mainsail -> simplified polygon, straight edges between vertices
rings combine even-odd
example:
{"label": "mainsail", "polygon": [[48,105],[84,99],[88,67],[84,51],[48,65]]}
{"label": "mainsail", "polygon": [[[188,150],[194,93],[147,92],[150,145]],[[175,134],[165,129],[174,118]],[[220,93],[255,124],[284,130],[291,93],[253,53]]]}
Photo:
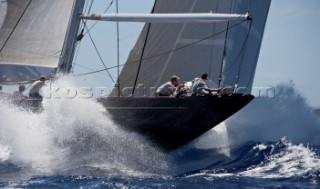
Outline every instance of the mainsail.
{"label": "mainsail", "polygon": [[[236,21],[209,23],[146,23],[135,46],[131,52],[118,80],[118,82],[122,96],[150,96],[154,95],[154,89],[174,75],[178,75],[183,80],[189,81],[205,72],[209,74],[212,87],[224,86],[237,84],[242,87],[246,87],[250,92],[263,34],[267,16],[270,4],[270,0],[258,1],[254,0],[156,0],[153,8],[152,13],[206,13],[210,12],[217,13],[231,13],[244,14],[248,12],[252,15],[253,21]],[[118,95],[118,89],[115,88],[112,95]]]}
{"label": "mainsail", "polygon": [[71,68],[68,64],[72,61],[75,39],[78,31],[77,27],[79,23],[78,15],[81,13],[84,1],[70,0],[9,0],[0,2],[0,83],[14,83],[26,81],[31,81],[38,78],[41,74],[50,77],[55,74],[57,70],[66,71]]}

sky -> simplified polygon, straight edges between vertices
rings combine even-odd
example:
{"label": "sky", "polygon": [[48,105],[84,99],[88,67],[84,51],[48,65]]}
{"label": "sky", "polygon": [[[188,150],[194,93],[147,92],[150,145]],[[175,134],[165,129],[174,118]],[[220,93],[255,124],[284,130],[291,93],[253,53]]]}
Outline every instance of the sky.
{"label": "sky", "polygon": [[[280,83],[287,83],[292,82],[297,90],[305,97],[310,106],[315,107],[320,107],[320,86],[319,82],[320,74],[320,2],[319,0],[273,0],[270,8],[257,66],[254,82],[254,87],[264,87],[275,86]],[[117,65],[117,53],[116,24],[107,22],[99,22],[89,31],[95,43],[106,66],[109,67]],[[76,57],[76,63],[73,71],[74,75],[104,68],[87,34],[78,47],[79,51]],[[143,25],[135,23],[120,23],[120,64],[124,64],[131,49],[135,43]],[[153,5],[153,0],[119,0],[119,12],[124,13],[136,12],[137,13],[149,13]],[[113,84],[106,71],[92,75],[79,77],[79,79],[85,80],[95,86],[104,86],[112,88]],[[112,0],[95,0],[91,13],[99,13],[103,12]],[[114,81],[117,77],[116,69],[110,70]],[[115,13],[115,1],[110,8],[108,13]],[[88,27],[95,23],[94,21],[88,21]]]}

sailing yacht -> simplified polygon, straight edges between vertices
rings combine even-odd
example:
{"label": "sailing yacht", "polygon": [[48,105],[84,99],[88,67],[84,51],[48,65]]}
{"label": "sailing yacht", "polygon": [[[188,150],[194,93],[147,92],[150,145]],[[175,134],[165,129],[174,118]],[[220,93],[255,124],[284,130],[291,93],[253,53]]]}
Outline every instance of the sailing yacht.
{"label": "sailing yacht", "polygon": [[[90,15],[82,14],[85,0],[41,0],[8,0],[1,3],[0,14],[5,14],[5,18],[0,21],[0,83],[21,83],[34,80],[42,74],[52,78],[58,73],[66,73],[70,72],[76,44],[82,33],[79,29],[81,19],[120,21],[147,22],[144,27],[122,70],[115,87],[109,96],[101,97],[97,99],[110,113],[114,122],[121,127],[144,136],[163,150],[173,150],[193,140],[220,123],[238,111],[251,101],[254,97],[250,94],[266,21],[271,0],[255,1],[257,0],[156,0],[150,15],[116,15],[94,14]],[[190,81],[194,78],[200,76],[203,72],[207,72],[211,79],[211,87],[235,86],[235,90],[230,93],[205,96],[191,96],[183,98],[159,97],[154,97],[155,89],[174,75],[180,76],[183,80]]]}

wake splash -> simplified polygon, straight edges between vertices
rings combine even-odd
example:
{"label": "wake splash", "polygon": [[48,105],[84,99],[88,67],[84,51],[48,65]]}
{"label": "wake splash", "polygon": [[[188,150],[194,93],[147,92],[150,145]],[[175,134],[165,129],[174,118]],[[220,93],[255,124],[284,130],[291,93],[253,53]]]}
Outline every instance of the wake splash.
{"label": "wake splash", "polygon": [[[44,110],[39,113],[34,113],[26,111],[22,111],[16,107],[10,107],[5,103],[1,104],[2,110],[0,116],[0,166],[6,164],[22,170],[30,170],[30,176],[35,175],[70,174],[81,174],[85,172],[91,171],[101,175],[130,175],[157,174],[167,169],[166,156],[153,147],[139,135],[127,132],[122,130],[111,121],[110,116],[105,110],[103,106],[91,99],[75,98],[71,99],[63,98],[44,98],[43,104]],[[77,86],[81,84],[75,82],[72,78],[64,77],[55,82],[61,87]]]}

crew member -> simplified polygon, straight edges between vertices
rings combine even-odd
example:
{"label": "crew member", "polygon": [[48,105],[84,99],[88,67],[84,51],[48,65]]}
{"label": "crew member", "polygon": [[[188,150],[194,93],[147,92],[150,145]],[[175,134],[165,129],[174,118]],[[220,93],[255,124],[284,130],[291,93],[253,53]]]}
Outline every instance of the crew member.
{"label": "crew member", "polygon": [[159,87],[158,88],[156,91],[156,96],[173,96],[175,91],[176,87],[178,87],[178,80],[181,78],[177,77],[179,76],[173,75],[170,80]]}
{"label": "crew member", "polygon": [[26,97],[23,93],[25,90],[25,86],[23,85],[19,85],[19,87],[18,91],[15,91],[12,95],[13,98],[26,98]]}
{"label": "crew member", "polygon": [[44,84],[44,82],[46,79],[46,77],[45,76],[41,76],[39,79],[39,80],[36,81],[31,85],[29,93],[29,97],[31,98],[38,99],[42,99],[43,97],[39,94],[40,90]]}
{"label": "crew member", "polygon": [[201,78],[195,78],[194,81],[192,91],[192,95],[201,96],[203,96],[211,93],[212,92],[220,92],[221,90],[221,88],[209,88],[206,83],[206,82],[208,79],[208,75],[209,74],[206,73],[202,74]]}

